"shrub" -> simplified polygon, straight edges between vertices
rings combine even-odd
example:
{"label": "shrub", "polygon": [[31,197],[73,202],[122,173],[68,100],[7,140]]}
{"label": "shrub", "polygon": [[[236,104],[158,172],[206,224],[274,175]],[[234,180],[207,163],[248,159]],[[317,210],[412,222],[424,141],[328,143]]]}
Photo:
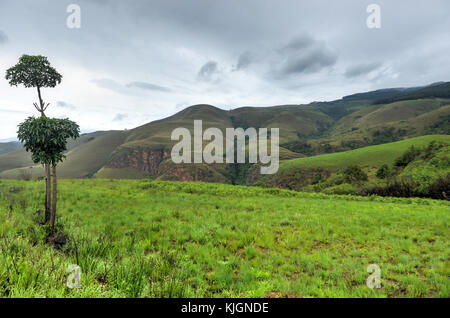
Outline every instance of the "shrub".
{"label": "shrub", "polygon": [[436,199],[450,200],[450,173],[445,176],[437,178],[428,188],[427,188],[425,193],[422,193],[422,195],[428,197]]}
{"label": "shrub", "polygon": [[400,167],[405,167],[411,162],[420,154],[420,150],[416,148],[413,146],[412,146],[401,156],[395,160],[395,166]]}
{"label": "shrub", "polygon": [[349,184],[342,184],[334,186],[333,186],[323,190],[323,193],[327,194],[346,195],[348,194],[353,195],[357,195],[359,192],[353,185]]}
{"label": "shrub", "polygon": [[416,183],[409,179],[399,179],[401,180],[396,180],[392,182],[385,186],[377,186],[366,188],[361,191],[361,195],[377,195],[381,196],[402,197],[414,197],[415,193],[414,189],[417,187]]}
{"label": "shrub", "polygon": [[311,180],[311,184],[313,185],[318,183],[323,180],[323,179],[321,174],[317,174],[313,176]]}
{"label": "shrub", "polygon": [[396,141],[400,139],[396,133],[394,127],[383,127],[382,129],[374,131],[372,134],[372,140],[371,144],[375,145],[380,144],[392,142]]}
{"label": "shrub", "polygon": [[308,142],[301,140],[297,140],[299,141],[293,141],[282,144],[280,146],[294,152],[303,154],[307,155],[311,155],[314,152],[312,147]]}
{"label": "shrub", "polygon": [[344,171],[344,178],[345,182],[350,183],[358,183],[369,180],[368,179],[368,177],[366,173],[357,165],[352,165],[347,167]]}
{"label": "shrub", "polygon": [[391,170],[387,164],[383,164],[377,171],[376,173],[376,177],[380,179],[385,179],[391,176],[392,175],[392,171]]}
{"label": "shrub", "polygon": [[423,197],[444,200],[450,200],[450,173],[445,176],[442,176],[433,181],[432,183],[424,187],[420,187],[420,184],[408,178],[397,179],[385,186],[376,186],[364,188],[360,193],[362,195],[374,195],[396,197]]}

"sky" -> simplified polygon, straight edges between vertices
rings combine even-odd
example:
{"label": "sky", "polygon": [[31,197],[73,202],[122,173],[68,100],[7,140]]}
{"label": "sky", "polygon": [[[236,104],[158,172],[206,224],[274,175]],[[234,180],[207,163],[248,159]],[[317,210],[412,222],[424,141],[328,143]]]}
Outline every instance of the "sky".
{"label": "sky", "polygon": [[[18,124],[27,117],[38,114],[32,103],[37,101],[37,91],[32,88],[10,86],[4,77],[6,70],[17,63],[22,54],[44,55],[63,76],[62,83],[56,87],[42,89],[43,101],[50,104],[46,115],[59,118],[68,117],[79,124],[83,132],[99,130],[128,129],[169,116],[191,105],[210,104],[226,110],[244,106],[268,106],[334,100],[350,94],[383,88],[417,86],[450,80],[450,1],[446,0],[244,0],[39,0],[0,0],[0,140],[15,137]],[[369,28],[367,6],[378,3],[380,10],[380,28]],[[73,11],[66,12],[71,3],[80,7],[80,28],[68,28],[67,20],[71,20]]]}

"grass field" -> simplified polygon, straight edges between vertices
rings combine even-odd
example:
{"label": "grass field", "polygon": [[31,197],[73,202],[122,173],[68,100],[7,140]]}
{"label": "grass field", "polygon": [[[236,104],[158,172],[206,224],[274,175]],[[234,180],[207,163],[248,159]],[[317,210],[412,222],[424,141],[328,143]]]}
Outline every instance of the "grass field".
{"label": "grass field", "polygon": [[303,168],[325,168],[334,170],[344,168],[350,165],[355,164],[365,167],[377,167],[383,164],[392,165],[397,157],[403,154],[410,146],[421,147],[428,145],[431,141],[444,142],[450,143],[450,135],[428,135],[419,137],[411,138],[396,142],[361,148],[349,151],[321,155],[290,160],[283,162],[280,166],[280,172],[290,171],[294,169]]}
{"label": "grass field", "polygon": [[[449,230],[450,206],[449,202],[432,200],[346,196],[332,196],[294,192],[285,190],[200,183],[88,179],[84,180],[61,180],[59,186],[58,229],[69,241],[57,248],[46,242],[46,228],[37,223],[42,217],[35,211],[42,209],[44,182],[0,180],[0,296],[7,297],[450,297],[450,234]],[[81,289],[71,289],[65,286],[68,266],[78,261],[81,271]],[[366,286],[368,264],[378,264],[381,269],[381,289],[371,289]]]}

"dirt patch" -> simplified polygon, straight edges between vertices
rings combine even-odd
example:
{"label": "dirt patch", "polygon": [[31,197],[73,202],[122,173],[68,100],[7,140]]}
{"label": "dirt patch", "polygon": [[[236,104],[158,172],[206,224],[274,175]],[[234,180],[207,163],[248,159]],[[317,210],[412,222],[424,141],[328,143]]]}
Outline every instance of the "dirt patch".
{"label": "dirt patch", "polygon": [[266,296],[266,298],[281,298],[282,296],[281,292],[277,291],[273,291],[269,293]]}

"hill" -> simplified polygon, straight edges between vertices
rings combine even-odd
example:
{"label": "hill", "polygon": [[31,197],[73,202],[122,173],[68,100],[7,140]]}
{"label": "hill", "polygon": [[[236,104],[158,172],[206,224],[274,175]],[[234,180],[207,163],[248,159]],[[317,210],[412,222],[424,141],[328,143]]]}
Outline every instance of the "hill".
{"label": "hill", "polygon": [[[21,168],[29,169],[30,167],[34,166],[32,171],[34,177],[40,177],[44,175],[42,167],[38,166],[35,166],[31,159],[31,155],[23,148],[0,155],[0,178],[16,178],[20,176]],[[103,140],[104,144],[100,145],[100,149],[104,149],[105,146],[109,151],[113,151],[109,148],[110,139],[101,139],[101,142],[93,142],[99,138],[112,132],[98,131],[99,132],[90,133],[81,135],[77,140],[69,140],[67,145],[68,153],[66,153],[68,162],[70,159],[72,163],[77,160],[72,161],[72,157],[75,153],[71,151],[78,148],[86,144],[95,145],[98,147]],[[93,154],[99,153],[95,146],[89,151],[82,151],[87,148],[81,148],[81,153],[84,154],[84,157],[78,157],[78,162],[76,164],[81,167],[79,171],[91,170],[93,169],[90,164],[98,160],[96,158]],[[74,174],[67,174],[67,176],[74,177],[82,177],[86,175]],[[85,158],[89,161],[82,161],[81,158]],[[108,156],[110,152],[106,151],[106,156]],[[88,158],[92,158],[90,162]],[[74,170],[78,168],[70,168]]]}
{"label": "hill", "polygon": [[[111,152],[123,142],[126,136],[123,132],[98,132],[85,135],[75,141],[69,141],[68,146],[67,159],[58,166],[58,176],[61,178],[84,178],[91,177],[107,163]],[[14,179],[28,172],[34,178],[43,177],[45,173],[44,168],[40,165],[34,165],[29,158],[30,164],[20,168],[8,169],[0,172],[0,178]],[[21,151],[12,153],[7,158],[11,160],[20,156],[30,155],[23,150]],[[1,163],[2,158],[0,158]]]}
{"label": "hill", "polygon": [[[284,105],[269,107],[242,107],[228,111],[204,104],[191,106],[169,117],[149,123],[127,131],[99,132],[84,135],[75,141],[69,141],[67,161],[59,167],[59,175],[63,178],[105,177],[110,178],[148,178],[164,180],[205,181],[245,184],[251,165],[200,164],[192,165],[175,165],[170,159],[170,152],[174,142],[169,139],[174,128],[185,127],[192,132],[194,119],[203,120],[203,128],[216,127],[224,131],[229,127],[280,128],[280,157],[282,161],[327,153],[333,153],[401,140],[428,134],[450,134],[450,99],[433,97],[403,100],[381,104],[374,102],[380,99],[418,96],[421,97],[434,91],[443,92],[450,88],[445,82],[422,87],[387,89],[347,96],[340,100],[328,102],[315,102],[308,105]],[[19,149],[0,155],[0,178],[18,178],[24,174],[31,174],[35,177],[43,176],[42,167],[34,166],[24,149]]]}
{"label": "hill", "polygon": [[[444,117],[450,115],[449,106],[450,108],[450,99],[429,99],[409,100],[391,103],[392,104],[384,104],[369,106],[362,109],[340,119],[330,130],[329,134],[334,136],[339,135],[349,139],[359,135],[361,140],[361,135],[374,137],[373,134],[377,129],[390,128],[394,128],[399,135],[398,137],[403,137],[401,134],[411,136],[415,134],[421,135],[426,127],[430,127],[436,124]],[[439,116],[433,116],[436,112]],[[423,117],[426,113],[427,117]],[[392,137],[395,134],[391,133]]]}
{"label": "hill", "polygon": [[391,103],[397,101],[404,100],[408,100],[430,98],[450,98],[450,81],[445,83],[440,83],[432,85],[411,91],[408,91],[402,94],[395,96],[388,97],[379,99],[374,103],[380,104]]}
{"label": "hill", "polygon": [[315,156],[291,160],[281,163],[279,171],[281,172],[285,170],[289,170],[306,167],[319,167],[332,169],[334,170],[342,168],[352,164],[358,164],[364,167],[372,167],[384,164],[393,164],[395,159],[410,147],[413,145],[418,147],[427,145],[432,141],[441,141],[450,143],[450,136],[444,135],[429,135],[425,136],[407,139],[401,141],[373,146],[366,147],[349,151]]}
{"label": "hill", "polygon": [[23,146],[18,142],[7,142],[3,143],[0,143],[0,155],[3,154],[11,152],[21,148]]}
{"label": "hill", "polygon": [[[259,176],[253,167],[247,184],[264,184],[281,188],[293,189],[301,191],[321,191],[326,190],[327,193],[340,193],[364,194],[365,188],[386,185],[386,182],[377,181],[375,174],[381,166],[386,165],[391,172],[391,176],[408,177],[413,188],[429,186],[440,177],[446,178],[450,173],[450,167],[448,159],[450,155],[450,135],[429,135],[420,137],[412,138],[396,142],[366,147],[348,151],[289,160],[282,162],[277,173],[269,176]],[[345,170],[352,166],[359,166],[368,176],[367,182],[358,182],[354,184],[345,180]],[[407,162],[404,170],[401,165],[396,167],[398,158],[410,151],[411,147],[415,148],[414,157]],[[444,145],[434,150],[430,144]],[[417,156],[420,152],[428,154],[421,157]],[[442,190],[450,193],[448,188]],[[442,196],[437,193],[438,198]],[[448,194],[444,194],[444,199]]]}

